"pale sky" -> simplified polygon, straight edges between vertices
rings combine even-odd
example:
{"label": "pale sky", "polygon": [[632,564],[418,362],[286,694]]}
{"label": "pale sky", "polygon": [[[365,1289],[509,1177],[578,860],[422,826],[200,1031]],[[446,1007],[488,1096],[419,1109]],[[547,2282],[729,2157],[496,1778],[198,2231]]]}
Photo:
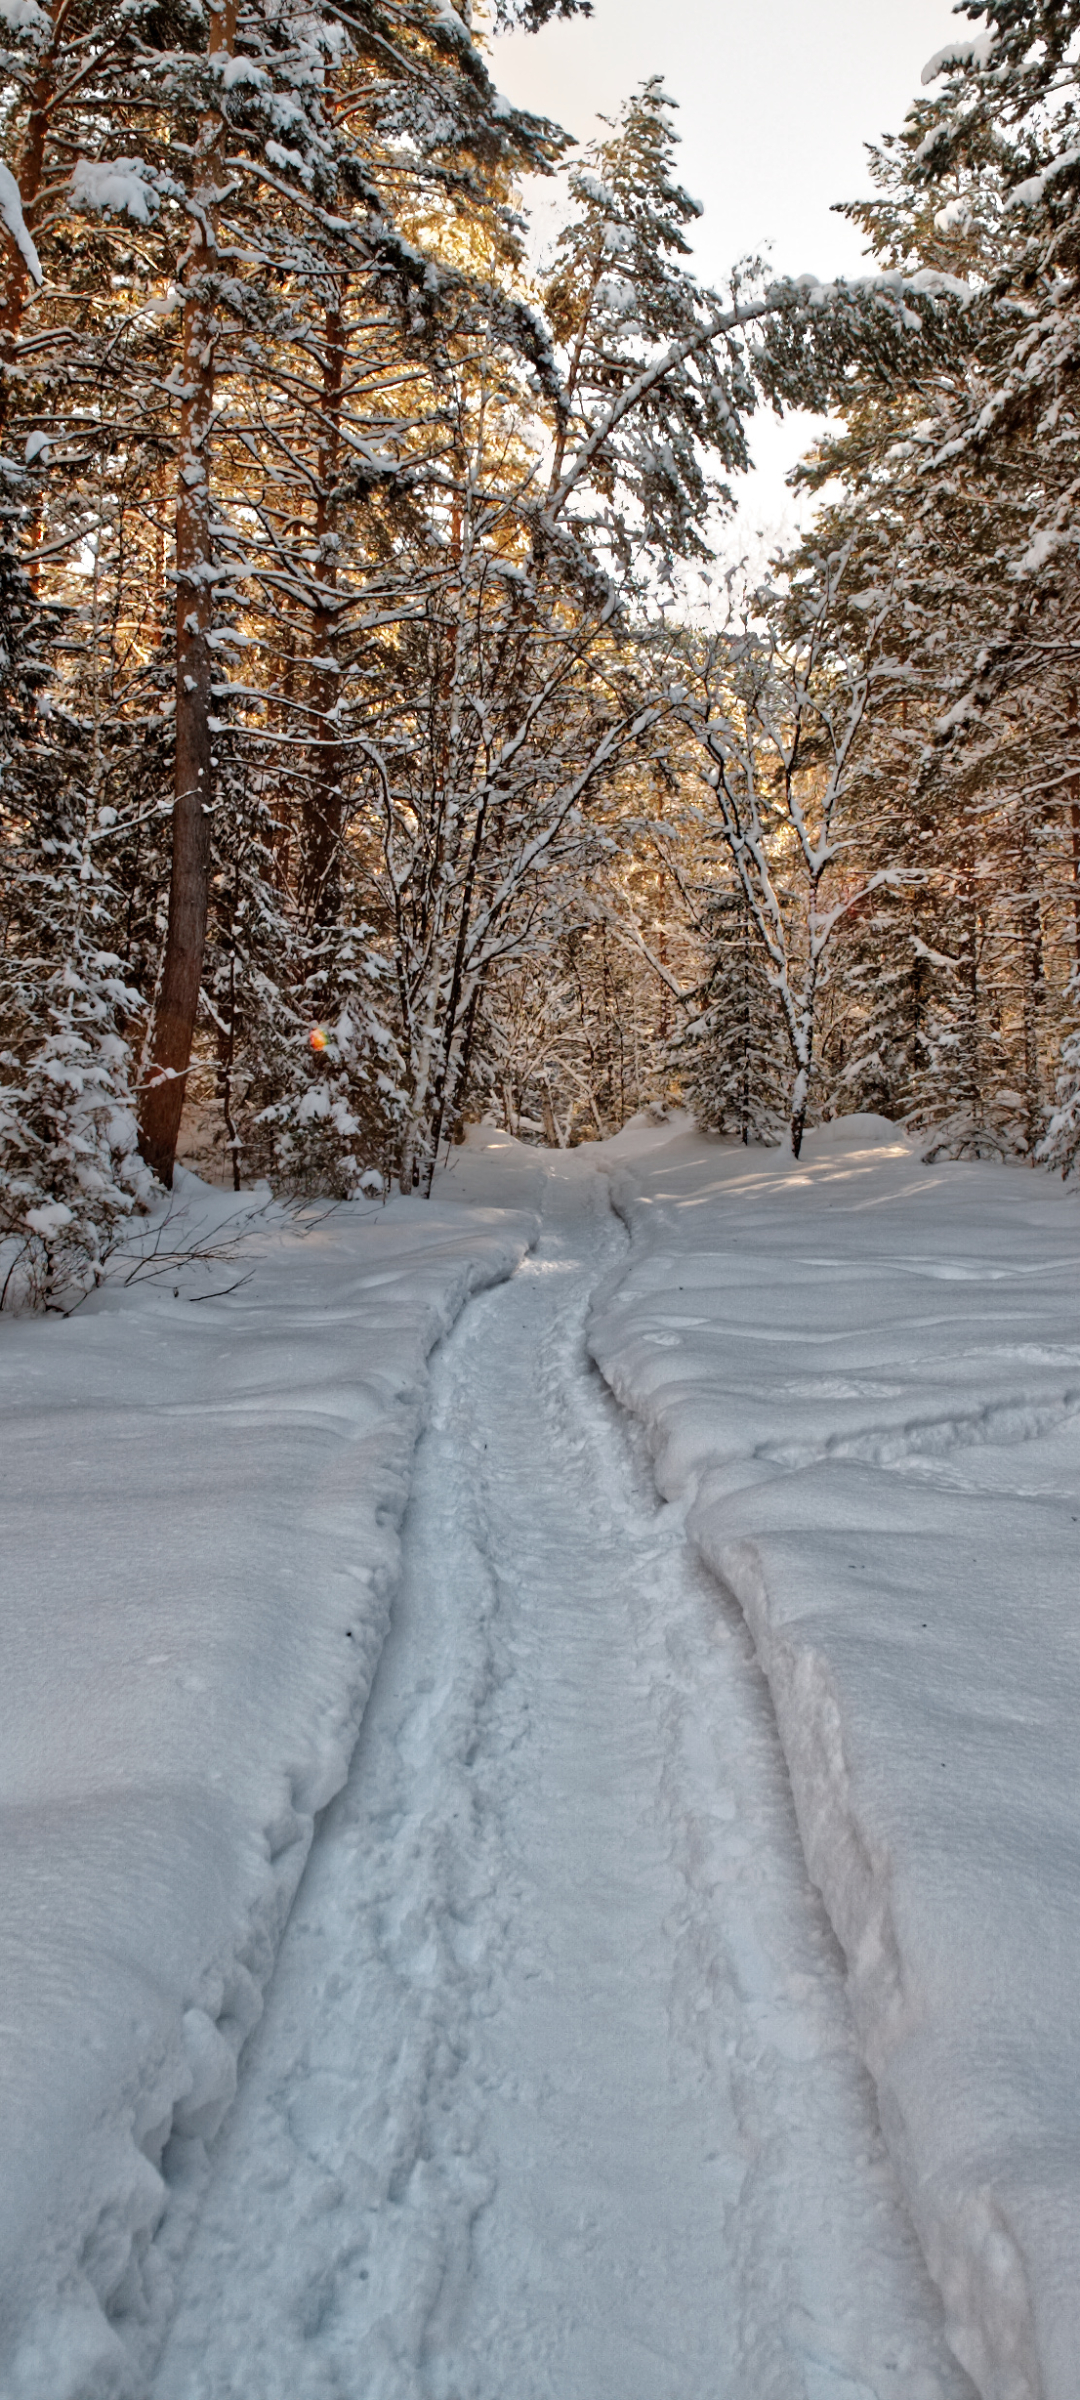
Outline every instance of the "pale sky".
{"label": "pale sky", "polygon": [[[948,0],[596,0],[592,20],[553,24],[536,36],[510,35],[496,44],[491,68],[498,84],[514,102],[555,118],[583,142],[598,131],[598,113],[611,114],[645,76],[658,71],[679,107],[679,178],[706,209],[698,231],[696,261],[705,281],[719,280],[738,256],[770,247],[778,271],[828,276],[865,270],[858,230],[830,212],[831,203],[868,190],[863,144],[899,127],[919,87],[922,64],[957,31]],[[808,419],[777,426],[771,416],[758,416],[751,431],[759,472],[747,479],[739,532],[778,531],[791,519],[792,502],[782,480],[813,429]]]}

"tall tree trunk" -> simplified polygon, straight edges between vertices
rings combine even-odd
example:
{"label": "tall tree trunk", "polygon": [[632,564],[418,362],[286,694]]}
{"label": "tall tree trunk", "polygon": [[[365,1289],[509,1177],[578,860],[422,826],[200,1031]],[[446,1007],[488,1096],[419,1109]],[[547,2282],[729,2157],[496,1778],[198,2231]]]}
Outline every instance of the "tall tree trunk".
{"label": "tall tree trunk", "polygon": [[486,814],[486,800],[482,800],[477,814],[460,907],[458,931],[450,986],[444,1019],[442,1055],[436,1078],[433,1100],[433,1117],[425,1194],[430,1197],[445,1114],[449,1079],[452,1075],[452,1056],[459,1015],[467,942],[470,926],[477,868],[481,852]]}
{"label": "tall tree trunk", "polygon": [[[167,1189],[171,1186],[201,984],[208,909],[213,791],[210,723],[212,658],[208,639],[213,615],[210,467],[210,441],[215,395],[218,307],[213,282],[217,268],[217,206],[225,172],[225,123],[220,109],[211,108],[202,121],[189,207],[193,230],[184,262],[182,397],[176,509],[176,743],[171,876],[166,944],[140,1109],[140,1146],[147,1163]],[[238,0],[221,0],[210,14],[208,54],[232,53]]]}
{"label": "tall tree trunk", "polygon": [[335,924],[340,908],[340,856],[343,821],[343,748],[334,731],[332,715],[340,698],[341,680],[335,653],[337,610],[334,598],[338,577],[334,522],[346,340],[343,293],[326,313],[324,332],[323,381],[315,528],[320,599],[313,618],[310,705],[317,728],[310,789],[303,813],[302,903],[305,917],[314,930]]}
{"label": "tall tree trunk", "polygon": [[984,1124],[981,1022],[983,996],[981,988],[978,906],[974,875],[970,861],[966,860],[960,888],[961,916],[957,952],[960,968],[959,1089],[967,1109],[969,1123],[977,1138]]}
{"label": "tall tree trunk", "polygon": [[[796,1071],[792,1093],[790,1117],[790,1138],[793,1157],[799,1159],[809,1111],[814,1055],[818,990],[818,963],[812,952],[805,972],[798,1008],[788,1012],[788,1032]],[[811,905],[811,927],[816,913],[816,893]]]}
{"label": "tall tree trunk", "polygon": [[1042,1130],[1043,1113],[1040,1071],[1040,1024],[1045,995],[1045,980],[1040,899],[1037,876],[1037,861],[1030,825],[1025,817],[1021,824],[1019,855],[1021,882],[1019,921],[1021,958],[1025,1125],[1028,1152],[1032,1157]]}
{"label": "tall tree trunk", "polygon": [[[275,888],[281,894],[288,894],[292,888],[295,800],[291,777],[287,769],[277,771],[273,777],[272,829],[273,880]],[[283,735],[290,737],[293,731],[297,660],[296,643],[290,626],[285,635],[284,662],[279,690],[277,713],[279,728]],[[264,773],[263,786],[271,779]]]}
{"label": "tall tree trunk", "polygon": [[740,1094],[740,1129],[743,1146],[748,1146],[751,1108],[751,1055],[752,1002],[751,983],[752,965],[750,916],[744,902],[741,913],[742,923],[742,963],[741,1014],[742,1063]]}
{"label": "tall tree trunk", "polygon": [[[1072,900],[1075,960],[1074,972],[1080,974],[1080,798],[1073,798],[1069,804],[1073,893]],[[1074,786],[1074,790],[1080,790],[1080,786]]]}
{"label": "tall tree trunk", "polygon": [[[1070,797],[1066,805],[1066,816],[1070,837],[1072,880],[1072,904],[1074,947],[1073,975],[1080,975],[1080,773],[1076,773],[1070,785]],[[1067,729],[1071,739],[1073,761],[1080,746],[1080,694],[1075,687],[1069,693]]]}

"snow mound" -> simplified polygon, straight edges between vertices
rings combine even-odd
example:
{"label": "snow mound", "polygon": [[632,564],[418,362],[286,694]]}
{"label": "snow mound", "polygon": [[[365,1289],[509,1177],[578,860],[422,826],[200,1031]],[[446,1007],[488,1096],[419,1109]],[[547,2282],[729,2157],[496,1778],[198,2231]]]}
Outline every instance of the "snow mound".
{"label": "snow mound", "polygon": [[986,2400],[1073,2400],[1080,2389],[1080,2018],[1080,1858],[1078,1542],[1080,1538],[1080,1218],[1060,1186],[983,1165],[923,1164],[894,1126],[861,1117],[816,1132],[799,1160],[686,1134],[633,1165],[610,1163],[614,1200],[634,1235],[630,1267],[597,1296],[590,1347],[614,1393],[646,1426],[661,1492],[680,1507],[699,1553],[741,1602],[771,1686],[809,1865],[846,1954],[853,2009],[889,2143],[946,2310],[951,2345]]}
{"label": "snow mound", "polygon": [[[301,1213],[252,1206],[179,1177],[181,1232],[169,1231],[151,1280],[107,1289],[71,1320],[0,1321],[0,1406],[5,1467],[0,1720],[0,1901],[4,2042],[0,2057],[0,2395],[15,2400],[136,2400],[170,2314],[176,2261],[202,2188],[205,2143],[219,2127],[309,1848],[315,1816],[342,1785],[384,1634],[412,1455],[424,1408],[427,1355],[472,1292],[512,1274],[536,1233],[523,1212],[414,1202]],[[166,1248],[187,1238],[220,1255],[160,1271]],[[220,1254],[239,1209],[238,1256]]]}

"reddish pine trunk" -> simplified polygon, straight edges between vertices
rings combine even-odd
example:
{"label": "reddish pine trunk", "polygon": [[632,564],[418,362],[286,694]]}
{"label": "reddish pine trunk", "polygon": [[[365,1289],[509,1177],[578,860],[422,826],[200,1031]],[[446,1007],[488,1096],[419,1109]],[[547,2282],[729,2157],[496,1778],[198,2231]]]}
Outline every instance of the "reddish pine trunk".
{"label": "reddish pine trunk", "polygon": [[1074,798],[1069,805],[1072,862],[1073,890],[1074,945],[1076,953],[1076,971],[1080,973],[1080,800]]}
{"label": "reddish pine trunk", "polygon": [[[1080,974],[1080,774],[1072,782],[1067,810],[1067,818],[1070,830],[1072,877],[1072,906],[1075,956],[1073,972]],[[1075,689],[1070,693],[1067,726],[1071,744],[1071,758],[1075,762],[1077,748],[1080,743],[1080,694]]]}
{"label": "reddish pine trunk", "polygon": [[[217,268],[216,191],[224,180],[224,121],[216,109],[204,118],[190,204],[192,235],[186,259],[183,322],[183,380],[176,513],[176,742],[171,879],[166,944],[140,1111],[140,1146],[148,1164],[167,1189],[171,1184],[200,992],[208,910],[212,797],[210,632],[212,615],[209,444],[215,393],[216,300],[207,283]],[[237,0],[223,0],[210,19],[209,54],[234,48]]]}
{"label": "reddish pine trunk", "polygon": [[310,785],[303,818],[302,900],[307,921],[315,928],[334,923],[340,900],[340,851],[343,817],[343,750],[328,719],[339,699],[341,681],[333,658],[338,615],[333,598],[338,579],[337,558],[332,539],[335,515],[334,496],[340,449],[340,424],[346,341],[342,296],[326,315],[321,426],[315,527],[320,591],[324,597],[313,618],[310,705],[317,728]]}

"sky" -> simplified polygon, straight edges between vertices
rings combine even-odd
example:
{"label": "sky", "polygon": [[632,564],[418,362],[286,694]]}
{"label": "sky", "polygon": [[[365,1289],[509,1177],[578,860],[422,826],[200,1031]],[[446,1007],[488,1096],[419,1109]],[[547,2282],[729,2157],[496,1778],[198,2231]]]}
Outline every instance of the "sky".
{"label": "sky", "polygon": [[[491,65],[497,83],[513,102],[554,118],[583,143],[647,75],[659,72],[679,108],[679,178],[704,208],[694,262],[705,281],[719,280],[739,256],[768,250],[778,271],[828,276],[866,271],[860,234],[830,207],[869,190],[864,145],[899,127],[920,85],[921,66],[957,29],[948,0],[596,0],[592,20],[552,24],[536,37],[514,34],[498,40]],[[815,420],[762,416],[750,428],[757,472],[741,480],[737,542],[771,541],[799,520],[783,479],[814,431]]]}

